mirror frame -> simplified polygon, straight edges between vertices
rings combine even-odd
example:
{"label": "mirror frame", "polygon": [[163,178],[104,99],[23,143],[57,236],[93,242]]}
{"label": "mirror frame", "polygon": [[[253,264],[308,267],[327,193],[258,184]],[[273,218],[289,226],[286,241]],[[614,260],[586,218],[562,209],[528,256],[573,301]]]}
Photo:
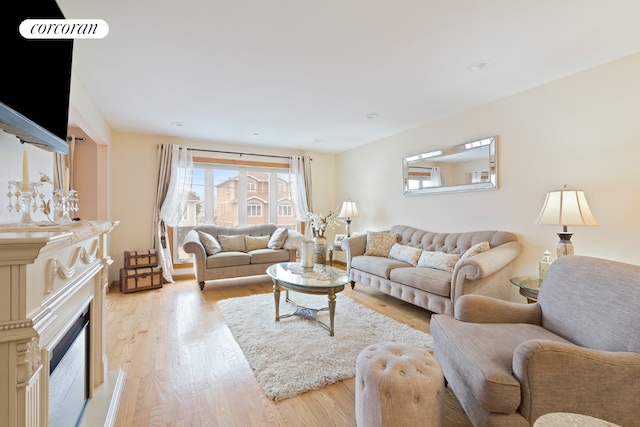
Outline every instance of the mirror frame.
{"label": "mirror frame", "polygon": [[[498,187],[497,156],[497,136],[493,136],[467,143],[440,149],[403,158],[403,195],[408,196],[457,192],[461,192],[485,190],[496,190]],[[465,153],[485,147],[488,147],[487,168],[489,175],[487,180],[482,182],[466,184],[446,185],[435,187],[429,187],[417,189],[408,189],[409,169],[411,164],[428,158],[431,161],[437,162],[438,158],[442,158],[453,155],[462,155]]]}

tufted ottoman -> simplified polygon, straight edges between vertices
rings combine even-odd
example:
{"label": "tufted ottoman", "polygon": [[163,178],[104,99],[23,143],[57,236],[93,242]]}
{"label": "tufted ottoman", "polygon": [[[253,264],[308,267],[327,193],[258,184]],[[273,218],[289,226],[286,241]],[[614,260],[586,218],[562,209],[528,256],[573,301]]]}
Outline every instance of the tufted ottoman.
{"label": "tufted ottoman", "polygon": [[443,426],[444,376],[438,363],[428,352],[402,343],[386,342],[368,346],[359,355],[356,362],[356,422],[359,427],[398,426]]}

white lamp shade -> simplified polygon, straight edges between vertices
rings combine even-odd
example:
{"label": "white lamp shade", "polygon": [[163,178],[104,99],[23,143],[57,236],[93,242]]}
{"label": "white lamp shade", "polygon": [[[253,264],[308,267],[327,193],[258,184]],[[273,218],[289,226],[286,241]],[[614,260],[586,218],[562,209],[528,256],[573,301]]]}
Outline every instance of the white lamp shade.
{"label": "white lamp shade", "polygon": [[555,191],[548,192],[544,204],[536,221],[536,224],[545,225],[578,226],[597,226],[598,224],[587,203],[583,190],[572,190],[564,189]]}
{"label": "white lamp shade", "polygon": [[339,214],[339,217],[344,218],[355,218],[359,217],[355,202],[348,200],[350,201],[344,201],[342,205],[342,208]]}

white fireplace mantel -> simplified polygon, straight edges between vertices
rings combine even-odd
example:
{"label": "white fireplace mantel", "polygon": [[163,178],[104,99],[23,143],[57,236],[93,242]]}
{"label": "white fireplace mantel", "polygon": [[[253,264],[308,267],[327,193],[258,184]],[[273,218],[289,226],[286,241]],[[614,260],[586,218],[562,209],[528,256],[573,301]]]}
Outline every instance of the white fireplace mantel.
{"label": "white fireplace mantel", "polygon": [[90,309],[89,392],[91,398],[94,390],[104,382],[107,368],[105,341],[105,299],[108,282],[108,268],[113,262],[107,251],[107,236],[119,222],[104,221],[79,221],[63,226],[48,226],[24,231],[4,225],[0,227],[0,427],[48,427],[49,363],[51,351],[83,310]]}

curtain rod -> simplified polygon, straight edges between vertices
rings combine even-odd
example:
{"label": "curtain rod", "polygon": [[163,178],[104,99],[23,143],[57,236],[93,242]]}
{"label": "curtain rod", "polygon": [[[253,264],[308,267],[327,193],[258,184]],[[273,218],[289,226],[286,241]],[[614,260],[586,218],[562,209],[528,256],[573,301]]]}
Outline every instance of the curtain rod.
{"label": "curtain rod", "polygon": [[268,155],[264,154],[248,153],[229,151],[216,150],[206,149],[191,148],[187,148],[188,150],[193,151],[207,152],[216,153],[231,154],[235,154],[241,156],[245,155],[246,156],[253,156],[264,157],[277,158],[286,159],[290,160],[292,157],[288,156]]}

